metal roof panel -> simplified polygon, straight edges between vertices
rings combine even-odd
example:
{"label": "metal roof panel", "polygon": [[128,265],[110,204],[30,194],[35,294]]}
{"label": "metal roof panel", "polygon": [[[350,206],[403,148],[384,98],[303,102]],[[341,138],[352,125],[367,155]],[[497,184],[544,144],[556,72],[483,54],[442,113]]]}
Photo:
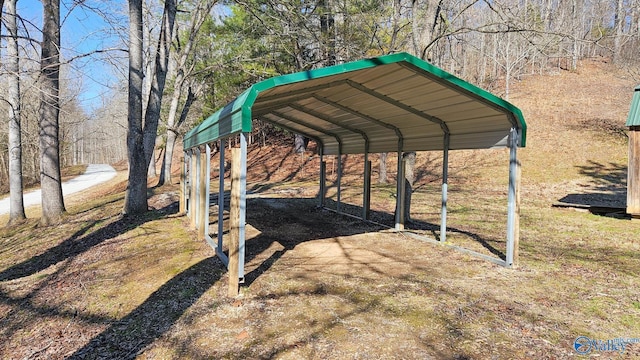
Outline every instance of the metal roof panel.
{"label": "metal roof panel", "polygon": [[339,150],[338,142],[342,142],[343,152],[364,152],[364,137],[368,138],[371,151],[396,151],[399,137],[406,137],[404,150],[431,150],[442,146],[442,135],[449,130],[454,148],[470,148],[504,146],[511,127],[516,127],[520,133],[519,146],[525,146],[526,125],[519,108],[436,67],[406,53],[399,53],[275,77],[253,85],[235,99],[186,134],[184,138],[185,149],[250,130],[253,118],[258,117],[322,141],[326,154]]}

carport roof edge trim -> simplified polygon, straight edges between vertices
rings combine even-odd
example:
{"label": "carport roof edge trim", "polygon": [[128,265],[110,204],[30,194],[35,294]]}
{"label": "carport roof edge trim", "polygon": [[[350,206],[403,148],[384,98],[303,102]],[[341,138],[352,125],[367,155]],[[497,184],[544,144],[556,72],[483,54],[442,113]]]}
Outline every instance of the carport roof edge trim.
{"label": "carport roof edge trim", "polygon": [[252,107],[261,92],[280,86],[376,67],[377,66],[403,62],[411,65],[429,74],[442,85],[448,86],[455,91],[467,94],[484,103],[491,105],[511,118],[517,125],[520,137],[519,146],[524,147],[526,143],[526,135],[527,127],[521,110],[512,104],[429,63],[411,55],[403,52],[326,67],[273,77],[254,84],[229,103],[210,116],[197,126],[185,134],[183,142],[185,150],[221,139],[238,133],[251,131],[253,118]]}

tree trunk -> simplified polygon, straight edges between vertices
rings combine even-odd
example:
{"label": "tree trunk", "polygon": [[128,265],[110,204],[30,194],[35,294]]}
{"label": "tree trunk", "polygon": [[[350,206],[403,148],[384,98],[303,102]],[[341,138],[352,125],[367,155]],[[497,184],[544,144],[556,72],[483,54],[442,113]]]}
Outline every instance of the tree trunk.
{"label": "tree trunk", "polygon": [[504,51],[505,64],[504,68],[505,72],[505,92],[504,99],[508,101],[509,99],[510,92],[511,72],[513,65],[511,62],[511,54],[510,50],[512,38],[511,33],[507,33],[506,36],[505,53]]}
{"label": "tree trunk", "polygon": [[411,221],[410,212],[414,181],[415,181],[415,175],[416,152],[407,152],[403,154],[403,159],[405,162],[405,208],[404,206],[405,221],[407,222]]}
{"label": "tree trunk", "polygon": [[304,153],[306,150],[307,144],[308,146],[309,139],[302,135],[296,133],[294,136],[294,147],[295,153],[300,154]]}
{"label": "tree trunk", "polygon": [[[424,60],[429,60],[429,53],[436,37],[436,26],[440,16],[442,0],[412,0],[412,35],[413,55],[417,56]],[[408,152],[403,154],[403,160],[406,159],[405,168],[405,201],[404,205],[405,221],[410,221],[411,196],[413,191],[414,173],[416,154],[415,152]],[[401,179],[396,180],[401,182]]]}
{"label": "tree trunk", "polygon": [[142,73],[143,66],[142,55],[142,0],[129,0],[130,23],[129,92],[129,124],[128,147],[130,166],[127,192],[125,196],[124,214],[141,213],[147,211],[147,173],[149,164],[153,156],[162,101],[162,95],[165,84],[171,43],[176,12],[176,5],[174,0],[166,0],[165,4],[155,63],[155,72],[144,118],[144,124],[142,124],[142,88],[143,84]]}
{"label": "tree trunk", "polygon": [[149,99],[145,113],[145,123],[143,136],[145,155],[147,162],[151,160],[154,151],[162,102],[162,97],[165,85],[168,68],[169,58],[174,26],[175,18],[177,10],[175,0],[166,0],[164,9],[161,32],[160,32],[155,62],[155,72],[153,77],[151,90],[149,95]]}
{"label": "tree trunk", "polygon": [[0,152],[0,181],[2,181],[8,183],[9,179],[8,158],[5,158],[5,154],[2,152]]}
{"label": "tree trunk", "polygon": [[164,154],[159,177],[158,186],[162,186],[166,184],[171,184],[171,171],[173,151],[176,139],[177,139],[177,131],[176,120],[180,99],[182,95],[182,89],[184,85],[185,78],[184,73],[184,67],[186,64],[186,59],[185,54],[182,54],[180,58],[180,62],[174,62],[176,70],[174,89],[171,98],[167,120],[166,143],[165,148],[166,150]]}
{"label": "tree trunk", "polygon": [[435,37],[435,31],[440,11],[440,2],[437,0],[412,0],[412,35],[413,55],[417,56],[425,60],[429,60],[429,53]]}
{"label": "tree trunk", "polygon": [[152,39],[157,29],[155,22],[156,13],[153,9],[156,5],[149,1],[143,1],[142,16],[143,35],[142,39],[143,63],[143,74],[147,74],[143,78],[142,101],[142,113],[144,117],[148,105],[149,95],[151,91],[153,77],[151,75],[154,71],[154,59],[153,44],[155,44]]}
{"label": "tree trunk", "polygon": [[158,176],[156,167],[157,163],[156,164],[155,150],[152,154],[148,168],[147,175],[147,177],[154,178],[155,178]]}
{"label": "tree trunk", "polygon": [[[8,78],[7,82],[8,92],[9,131],[8,138],[9,162],[10,207],[9,224],[18,222],[26,218],[24,207],[23,194],[22,157],[20,91],[18,39],[16,16],[16,0],[9,0],[7,3],[7,17],[5,23],[9,37],[7,41],[7,50],[8,60],[7,65]],[[0,2],[0,11],[3,5]]]}
{"label": "tree trunk", "polygon": [[[177,128],[179,128],[185,121],[191,106],[196,99],[196,96],[190,87],[189,87],[186,101],[177,124],[173,124],[170,120],[171,127],[168,127],[166,148],[163,163],[161,169],[160,179],[158,185],[171,184],[172,180],[171,174],[172,160],[175,143],[178,136]],[[170,119],[172,112],[170,109]]]}
{"label": "tree trunk", "polygon": [[326,66],[336,65],[336,47],[335,34],[333,33],[334,25],[334,20],[333,11],[330,4],[325,0],[320,0],[318,3],[318,8],[320,12],[320,19],[321,41],[320,47],[322,50],[322,57],[321,62]]}
{"label": "tree trunk", "polygon": [[622,41],[625,17],[625,9],[623,4],[623,0],[617,0],[616,3],[614,18],[614,27],[615,31],[614,40],[614,50],[613,57],[614,63],[618,64],[622,62]]}
{"label": "tree trunk", "polygon": [[163,158],[163,161],[161,167],[159,180],[158,185],[159,186],[172,184],[171,168],[172,164],[172,158],[177,137],[177,133],[172,129],[167,130],[167,141]]}
{"label": "tree trunk", "polygon": [[65,209],[61,185],[59,135],[59,71],[60,67],[59,60],[60,38],[60,0],[43,0],[43,38],[41,48],[41,71],[40,86],[41,96],[39,112],[40,120],[39,124],[40,152],[40,169],[42,200],[42,216],[41,223],[46,224],[52,224],[58,222]]}
{"label": "tree trunk", "polygon": [[176,140],[178,136],[178,129],[181,125],[185,121],[191,106],[196,99],[196,95],[190,86],[188,89],[187,98],[183,107],[179,118],[176,124],[176,118],[180,99],[182,96],[184,86],[190,74],[191,70],[187,70],[188,61],[192,55],[197,36],[203,24],[208,17],[210,12],[217,0],[207,0],[205,1],[200,1],[195,11],[193,11],[188,40],[184,46],[179,48],[180,54],[176,66],[176,71],[174,89],[170,105],[169,113],[167,119],[167,141],[158,185],[171,184],[171,171],[173,152]]}
{"label": "tree trunk", "polygon": [[143,141],[142,116],[143,59],[142,4],[142,0],[129,0],[129,70],[128,93],[128,121],[127,142],[129,169],[128,186],[126,191],[124,213],[139,213],[147,211],[148,206],[146,194],[147,186],[147,167],[150,162],[145,160]]}
{"label": "tree trunk", "polygon": [[386,184],[388,180],[387,173],[387,164],[386,164],[388,153],[384,152],[386,153],[380,153],[379,164],[379,172],[378,183],[381,184]]}
{"label": "tree trunk", "polygon": [[571,70],[574,71],[577,69],[578,60],[580,55],[579,50],[580,27],[577,25],[580,23],[579,18],[582,12],[578,10],[578,0],[572,0],[571,13],[572,11],[573,31],[572,29],[573,34],[572,49],[572,57]]}

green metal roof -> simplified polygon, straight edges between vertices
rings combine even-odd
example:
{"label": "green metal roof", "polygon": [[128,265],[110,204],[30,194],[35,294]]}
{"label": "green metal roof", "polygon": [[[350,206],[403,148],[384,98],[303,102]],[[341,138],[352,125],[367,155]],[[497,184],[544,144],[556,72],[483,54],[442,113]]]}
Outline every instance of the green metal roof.
{"label": "green metal roof", "polygon": [[229,103],[187,133],[184,138],[184,148],[188,149],[242,132],[251,132],[253,119],[260,119],[316,140],[323,149],[325,154],[377,152],[397,152],[400,138],[403,151],[439,150],[443,148],[443,133],[450,133],[450,149],[475,149],[508,146],[508,135],[513,126],[520,134],[518,145],[525,146],[526,124],[520,110],[508,102],[407,53],[389,55],[271,78],[253,85]]}
{"label": "green metal roof", "polygon": [[629,114],[627,119],[626,126],[630,127],[633,126],[640,126],[640,86],[637,86],[634,91],[634,94],[632,100]]}

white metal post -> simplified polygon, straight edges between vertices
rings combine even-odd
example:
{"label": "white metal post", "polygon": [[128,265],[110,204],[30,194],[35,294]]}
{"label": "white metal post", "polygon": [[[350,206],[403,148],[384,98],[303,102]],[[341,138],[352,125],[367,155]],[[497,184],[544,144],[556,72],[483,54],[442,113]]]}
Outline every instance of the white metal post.
{"label": "white metal post", "polygon": [[245,246],[246,222],[246,189],[247,167],[247,133],[240,133],[241,157],[241,165],[240,184],[241,188],[240,199],[240,208],[239,231],[239,252],[238,273],[240,278],[244,279]]}
{"label": "white metal post", "polygon": [[371,183],[371,163],[368,156],[368,148],[364,155],[364,169],[363,192],[363,201],[362,220],[369,220],[370,205]]}
{"label": "white metal post", "polygon": [[322,145],[318,144],[320,147],[319,155],[320,159],[320,172],[319,195],[319,207],[325,207],[326,182],[326,164],[324,160],[324,153]]}
{"label": "white metal post", "polygon": [[188,149],[185,153],[185,183],[186,198],[185,201],[185,211],[188,218],[192,215],[190,213],[191,205],[191,180],[192,182],[191,175],[191,153]]}
{"label": "white metal post", "polygon": [[401,139],[398,144],[397,165],[396,203],[395,226],[396,231],[404,231],[404,221],[405,223],[404,214],[405,188],[404,165],[402,157],[402,150],[403,144]]}
{"label": "white metal post", "polygon": [[200,199],[200,173],[202,164],[201,163],[201,151],[200,147],[195,148],[197,152],[196,159],[196,168],[194,172],[195,178],[196,178],[195,189],[194,213],[193,214],[195,217],[195,227],[197,230],[201,226],[200,221],[200,206],[201,208]]}
{"label": "white metal post", "polygon": [[512,127],[509,137],[510,158],[509,169],[508,205],[507,228],[506,261],[505,265],[509,267],[513,266],[514,254],[514,246],[517,235],[516,218],[516,207],[517,175],[519,165],[517,157],[518,133],[516,129]]}
{"label": "white metal post", "polygon": [[341,148],[338,153],[338,159],[337,180],[337,202],[336,209],[338,213],[340,213],[341,205],[341,191],[342,169],[342,155]]}
{"label": "white metal post", "polygon": [[211,165],[210,167],[211,159],[211,149],[209,145],[205,145],[206,159],[206,173],[205,194],[206,192],[204,211],[204,231],[205,239],[209,238],[209,226],[210,204],[210,192],[211,170]]}
{"label": "white metal post", "polygon": [[184,214],[186,213],[186,203],[187,199],[186,186],[187,173],[186,158],[186,152],[183,151],[183,155],[181,161],[181,165],[180,188],[180,194],[179,213]]}
{"label": "white metal post", "polygon": [[440,239],[441,243],[446,241],[447,217],[447,212],[448,190],[448,171],[450,135],[447,131],[444,136],[443,164],[443,172],[442,193],[441,216]]}

